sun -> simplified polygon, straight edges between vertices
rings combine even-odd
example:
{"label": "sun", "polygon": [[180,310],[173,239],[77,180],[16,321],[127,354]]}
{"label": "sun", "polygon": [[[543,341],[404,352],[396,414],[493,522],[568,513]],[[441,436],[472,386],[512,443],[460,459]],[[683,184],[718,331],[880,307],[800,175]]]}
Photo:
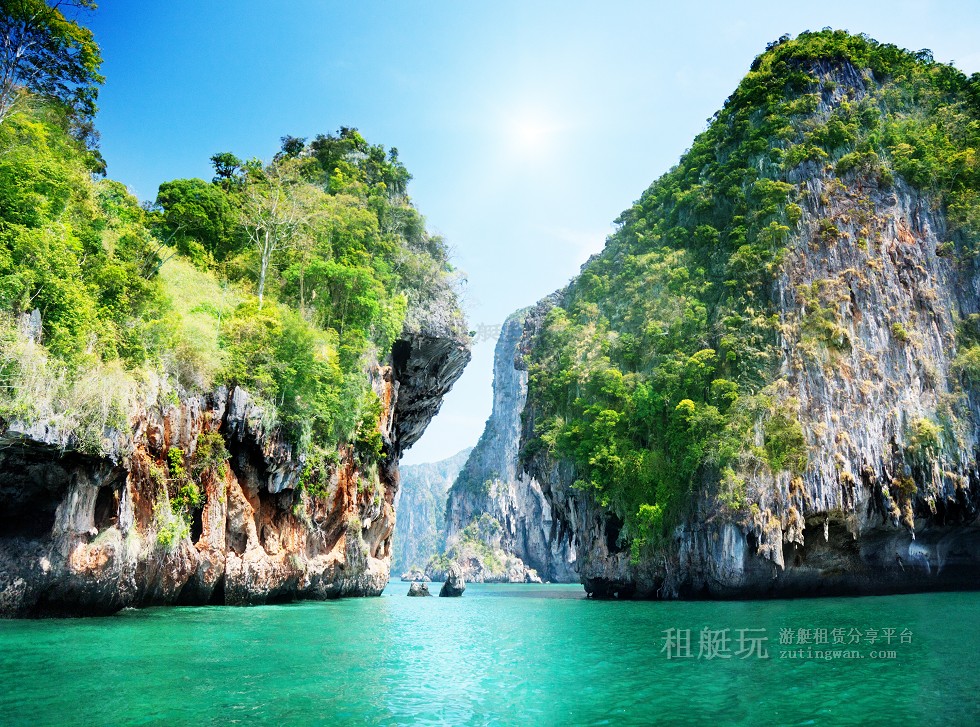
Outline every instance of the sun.
{"label": "sun", "polygon": [[548,153],[553,147],[561,126],[554,117],[538,109],[524,109],[507,116],[504,126],[508,145],[514,152],[524,156],[542,156]]}

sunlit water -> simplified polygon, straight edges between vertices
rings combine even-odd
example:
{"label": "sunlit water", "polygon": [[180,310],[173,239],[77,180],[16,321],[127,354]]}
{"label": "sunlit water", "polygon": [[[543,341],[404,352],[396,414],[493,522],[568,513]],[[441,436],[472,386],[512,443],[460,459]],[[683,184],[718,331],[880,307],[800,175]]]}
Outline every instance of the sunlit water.
{"label": "sunlit water", "polygon": [[[0,724],[404,724],[674,724],[980,724],[980,593],[953,593],[874,598],[719,603],[595,602],[583,599],[581,586],[470,585],[462,599],[406,598],[407,584],[393,582],[381,598],[249,608],[182,608],[129,611],[105,619],[0,621]],[[715,654],[700,646],[702,629],[714,632]],[[744,651],[754,643],[768,656],[738,654],[740,634]],[[667,629],[678,629],[682,643],[667,642]],[[813,658],[779,658],[801,648]],[[862,658],[833,657],[834,650],[860,654]],[[831,659],[816,658],[816,651],[831,651]],[[683,647],[690,630],[690,657]]]}

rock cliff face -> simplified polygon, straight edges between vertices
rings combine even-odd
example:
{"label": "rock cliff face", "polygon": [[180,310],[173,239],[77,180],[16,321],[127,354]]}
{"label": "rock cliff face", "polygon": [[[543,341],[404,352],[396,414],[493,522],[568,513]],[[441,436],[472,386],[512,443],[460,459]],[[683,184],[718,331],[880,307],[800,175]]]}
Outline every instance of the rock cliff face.
{"label": "rock cliff face", "polygon": [[[958,350],[957,325],[980,311],[980,266],[976,257],[949,254],[958,233],[952,233],[942,204],[934,197],[915,189],[898,175],[889,178],[808,160],[790,171],[785,181],[795,186],[801,210],[773,284],[757,292],[779,319],[777,397],[798,401],[797,413],[809,457],[800,474],[757,467],[745,475],[744,503],[727,507],[719,497],[719,474],[703,467],[687,512],[664,547],[643,550],[636,560],[621,536],[623,521],[584,491],[571,486],[578,477],[573,463],[537,448],[525,460],[527,474],[539,482],[556,520],[572,532],[585,590],[598,597],[752,597],[879,593],[980,586],[980,392],[962,385],[953,362]],[[843,104],[858,104],[868,91],[871,74],[844,61],[812,65],[821,90],[812,119],[825,121]],[[544,318],[550,308],[565,304],[564,291],[543,302],[528,316],[522,344],[525,355],[540,345]],[[523,443],[533,442],[542,415],[530,405],[525,410]],[[834,325],[825,332],[828,345],[814,345],[815,321]],[[765,432],[760,421],[752,444],[761,449]]]}
{"label": "rock cliff face", "polygon": [[[240,387],[167,402],[162,395],[147,397],[131,418],[131,432],[106,432],[111,457],[93,457],[72,450],[56,431],[21,422],[0,423],[0,616],[101,614],[132,606],[168,604],[253,604],[298,599],[380,594],[388,582],[400,453],[416,442],[470,357],[466,338],[450,326],[420,326],[407,331],[395,345],[390,365],[375,365],[369,375],[383,405],[380,423],[385,459],[376,469],[361,469],[351,451],[340,449],[325,496],[311,497],[299,484],[304,465],[278,431],[265,428],[262,411]],[[188,529],[171,513],[175,471],[184,468],[199,485],[203,506]],[[208,460],[199,447],[229,455]]]}
{"label": "rock cliff face", "polygon": [[400,484],[395,502],[397,517],[393,547],[393,557],[392,572],[401,576],[411,569],[421,570],[432,557],[441,550],[444,539],[442,531],[445,515],[446,495],[473,448],[469,448],[439,462],[400,466]]}
{"label": "rock cliff face", "polygon": [[[543,579],[555,582],[574,582],[578,579],[575,569],[575,548],[570,530],[552,515],[551,505],[537,480],[519,471],[518,458],[521,424],[520,417],[527,395],[527,371],[515,369],[515,358],[522,333],[526,311],[520,311],[509,316],[502,328],[495,350],[492,412],[478,443],[470,455],[449,493],[446,509],[446,542],[451,544],[465,538],[464,530],[482,516],[491,518],[499,524],[485,544],[493,549],[502,549],[506,555],[519,560]],[[467,579],[481,578],[480,573],[470,572]]]}

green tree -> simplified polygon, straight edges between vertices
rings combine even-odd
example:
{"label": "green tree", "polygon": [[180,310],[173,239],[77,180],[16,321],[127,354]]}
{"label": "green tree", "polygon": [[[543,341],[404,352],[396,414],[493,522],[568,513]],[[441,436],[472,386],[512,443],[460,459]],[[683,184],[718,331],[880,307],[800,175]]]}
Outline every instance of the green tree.
{"label": "green tree", "polygon": [[304,229],[310,225],[316,215],[317,190],[297,176],[291,169],[275,164],[260,173],[252,175],[244,189],[240,220],[241,224],[259,256],[258,287],[258,309],[262,308],[266,283],[271,263],[277,253],[294,244]]}
{"label": "green tree", "polygon": [[66,133],[63,112],[49,104],[38,104],[9,118],[0,128],[0,238],[0,308],[18,314],[37,308],[43,319],[43,344],[57,357],[71,361],[96,353],[108,358],[119,356],[133,363],[141,362],[156,345],[155,318],[160,305],[158,284],[153,275],[157,261],[144,222],[145,213],[121,183],[106,180],[93,182],[84,148]]}
{"label": "green tree", "polygon": [[0,124],[4,121],[25,96],[25,91],[56,100],[70,109],[73,115],[83,122],[95,115],[98,86],[104,79],[99,73],[101,54],[90,30],[65,17],[63,9],[87,10],[96,8],[93,0],[64,0],[49,4],[41,0],[4,0],[0,5]]}
{"label": "green tree", "polygon": [[235,155],[229,152],[224,152],[213,155],[210,159],[215,171],[215,176],[212,180],[212,182],[221,186],[227,191],[239,185],[243,180],[243,163],[241,159]]}
{"label": "green tree", "polygon": [[156,202],[163,210],[164,231],[167,237],[173,239],[181,253],[195,257],[192,241],[196,241],[217,260],[221,260],[239,250],[236,214],[226,192],[219,187],[200,179],[177,179],[160,185]]}
{"label": "green tree", "polygon": [[290,135],[281,137],[281,150],[280,157],[290,158],[298,156],[304,150],[306,142],[304,138],[295,137]]}

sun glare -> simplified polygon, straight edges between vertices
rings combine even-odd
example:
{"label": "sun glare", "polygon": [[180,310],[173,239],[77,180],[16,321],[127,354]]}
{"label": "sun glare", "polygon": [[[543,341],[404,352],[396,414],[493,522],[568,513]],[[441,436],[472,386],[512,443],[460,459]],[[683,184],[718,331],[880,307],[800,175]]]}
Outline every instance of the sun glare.
{"label": "sun glare", "polygon": [[513,151],[525,156],[539,156],[545,154],[553,147],[557,135],[560,130],[560,125],[550,116],[539,111],[524,111],[514,114],[507,119],[505,126],[508,145]]}

